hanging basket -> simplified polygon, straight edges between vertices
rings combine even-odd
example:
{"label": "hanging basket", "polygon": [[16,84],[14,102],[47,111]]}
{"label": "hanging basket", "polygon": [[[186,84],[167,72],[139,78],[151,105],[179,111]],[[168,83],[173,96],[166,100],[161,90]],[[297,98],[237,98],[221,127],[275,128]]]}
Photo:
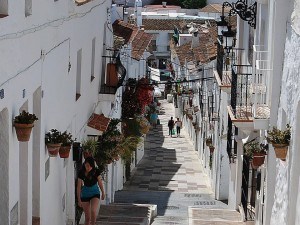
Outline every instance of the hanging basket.
{"label": "hanging basket", "polygon": [[209,146],[210,153],[213,154],[215,147],[213,146]]}
{"label": "hanging basket", "polygon": [[286,160],[286,157],[288,149],[288,145],[286,144],[274,144],[273,142],[272,146],[273,145],[276,157],[277,158],[278,158],[284,161]]}
{"label": "hanging basket", "polygon": [[212,140],[210,139],[206,139],[206,145],[209,146],[212,144]]}
{"label": "hanging basket", "polygon": [[60,147],[61,147],[61,143],[57,143],[51,144],[53,143],[49,143],[48,142],[47,147],[49,154],[50,157],[56,157],[58,155]]}
{"label": "hanging basket", "polygon": [[27,142],[29,141],[32,129],[34,126],[33,122],[32,124],[26,124],[14,123],[14,126],[16,130],[16,133],[18,141],[23,142]]}
{"label": "hanging basket", "polygon": [[70,152],[71,146],[60,146],[59,151],[60,158],[69,158],[69,154]]}
{"label": "hanging basket", "polygon": [[92,157],[93,156],[91,152],[89,151],[85,151],[87,150],[83,151],[83,155],[84,159],[89,158],[87,157]]}
{"label": "hanging basket", "polygon": [[264,164],[265,156],[265,154],[263,153],[253,153],[253,156],[251,164],[253,169],[257,169],[259,167],[263,164]]}

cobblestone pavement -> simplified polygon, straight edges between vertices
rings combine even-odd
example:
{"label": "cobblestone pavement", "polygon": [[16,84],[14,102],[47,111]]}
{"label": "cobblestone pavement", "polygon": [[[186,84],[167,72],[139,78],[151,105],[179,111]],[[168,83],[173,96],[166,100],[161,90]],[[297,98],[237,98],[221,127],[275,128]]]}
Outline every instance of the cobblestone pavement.
{"label": "cobblestone pavement", "polygon": [[158,217],[154,220],[153,225],[172,224],[189,225],[188,212],[189,207],[199,207],[205,209],[226,209],[227,205],[219,201],[214,200],[212,191],[208,183],[208,179],[204,173],[196,152],[183,129],[180,137],[169,137],[167,123],[171,116],[174,116],[174,108],[172,103],[168,103],[163,99],[159,116],[161,123],[162,124],[151,130],[147,136],[145,146],[145,153],[144,157],[134,171],[131,180],[126,183],[124,189],[116,193],[115,202],[147,204],[157,204],[157,209]]}

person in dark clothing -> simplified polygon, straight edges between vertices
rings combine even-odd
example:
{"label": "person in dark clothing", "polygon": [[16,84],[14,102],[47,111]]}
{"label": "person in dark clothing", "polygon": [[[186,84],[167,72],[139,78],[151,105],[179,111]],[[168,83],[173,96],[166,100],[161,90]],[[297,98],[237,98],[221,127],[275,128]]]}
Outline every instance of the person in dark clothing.
{"label": "person in dark clothing", "polygon": [[169,134],[172,138],[172,131],[174,127],[174,121],[172,116],[171,118],[168,122]]}
{"label": "person in dark clothing", "polygon": [[[98,206],[100,201],[100,194],[101,196],[101,200],[104,200],[105,194],[101,176],[100,171],[95,165],[95,160],[91,157],[87,157],[80,172],[79,173],[78,178],[77,189],[77,193],[78,205],[83,208],[85,215],[85,225],[95,225],[96,221],[97,213]],[[101,189],[101,194],[99,189],[99,188]]]}

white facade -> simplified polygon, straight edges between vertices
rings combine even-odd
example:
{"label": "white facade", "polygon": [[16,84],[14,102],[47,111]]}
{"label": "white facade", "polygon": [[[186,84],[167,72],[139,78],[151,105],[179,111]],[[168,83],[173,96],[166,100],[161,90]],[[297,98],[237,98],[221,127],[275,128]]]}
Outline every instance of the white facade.
{"label": "white facade", "polygon": [[[104,69],[100,63],[102,59],[104,44],[112,46],[112,43],[106,42],[112,40],[109,12],[111,1],[94,0],[78,7],[74,1],[35,2],[27,1],[22,3],[10,1],[8,5],[8,16],[0,19],[1,27],[0,37],[1,65],[0,89],[3,94],[0,100],[1,145],[0,149],[1,167],[1,197],[0,210],[1,224],[6,225],[11,224],[32,224],[32,217],[38,217],[42,225],[58,225],[74,222],[75,214],[75,187],[74,164],[71,153],[71,157],[65,160],[58,157],[49,157],[44,141],[44,134],[53,128],[63,131],[68,130],[78,142],[86,137],[85,128],[90,116],[103,100],[99,99],[100,79]],[[25,143],[18,143],[12,121],[22,108],[36,114],[39,119],[35,124],[30,141]],[[118,184],[118,188],[123,186]]]}

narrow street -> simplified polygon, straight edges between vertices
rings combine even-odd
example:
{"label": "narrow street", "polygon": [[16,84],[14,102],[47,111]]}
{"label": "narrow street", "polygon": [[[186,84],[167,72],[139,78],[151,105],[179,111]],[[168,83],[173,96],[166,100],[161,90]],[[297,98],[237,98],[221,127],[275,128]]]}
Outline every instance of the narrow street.
{"label": "narrow street", "polygon": [[[124,189],[116,193],[115,199],[115,203],[123,203],[152,204],[157,205],[157,217],[154,218],[153,225],[180,224],[180,225],[197,224],[242,224],[240,215],[236,211],[225,210],[227,205],[219,201],[214,200],[213,194],[201,166],[196,153],[183,128],[181,137],[169,137],[167,123],[171,116],[174,116],[174,108],[172,103],[162,100],[161,110],[158,116],[162,124],[151,130],[147,137],[145,145],[145,153],[144,157],[138,166],[134,171],[130,181],[126,183]],[[205,209],[219,209],[208,211]]]}

